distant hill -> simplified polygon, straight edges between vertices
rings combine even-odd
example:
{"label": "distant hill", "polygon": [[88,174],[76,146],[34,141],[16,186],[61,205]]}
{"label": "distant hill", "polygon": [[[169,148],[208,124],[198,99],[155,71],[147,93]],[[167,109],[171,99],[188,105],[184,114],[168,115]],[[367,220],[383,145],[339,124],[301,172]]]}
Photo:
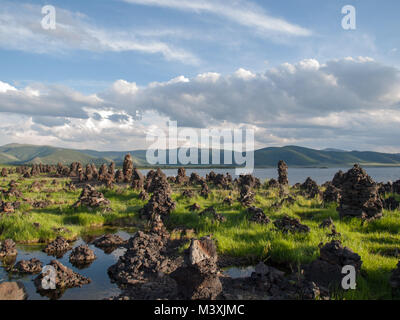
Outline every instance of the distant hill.
{"label": "distant hill", "polygon": [[[318,150],[296,146],[287,146],[283,147],[272,147],[260,149],[255,151],[255,167],[276,167],[278,160],[284,160],[290,167],[328,167],[347,166],[357,163],[365,165],[388,166],[400,166],[400,154],[381,153],[368,151],[348,151],[333,149]],[[83,163],[81,164],[94,163],[97,165],[113,161],[118,165],[122,164],[124,156],[128,153],[132,154],[133,161],[135,166],[147,166],[146,155],[146,150],[122,151],[111,151],[79,150],[60,148],[49,146],[41,146],[22,144],[9,144],[4,146],[0,147],[0,164],[30,164],[34,163],[55,164],[59,162],[66,164],[76,161]],[[221,163],[224,163],[224,151],[220,150]],[[211,151],[208,162],[211,163]],[[199,157],[202,150],[197,150]],[[167,151],[167,163],[169,162],[168,153]]]}

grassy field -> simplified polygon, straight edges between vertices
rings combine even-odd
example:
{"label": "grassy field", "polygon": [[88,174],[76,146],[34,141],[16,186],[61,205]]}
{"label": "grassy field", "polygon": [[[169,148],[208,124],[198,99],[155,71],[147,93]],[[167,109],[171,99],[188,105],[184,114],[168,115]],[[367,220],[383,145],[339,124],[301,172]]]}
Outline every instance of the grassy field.
{"label": "grassy field", "polygon": [[[277,230],[272,223],[265,226],[249,222],[246,208],[242,207],[237,200],[238,192],[213,189],[208,199],[197,196],[191,199],[183,198],[181,194],[182,188],[174,187],[173,197],[177,204],[166,226],[171,230],[178,227],[193,228],[197,236],[212,234],[217,241],[219,254],[239,258],[246,258],[251,264],[262,260],[272,264],[284,265],[295,270],[299,268],[300,264],[307,263],[318,257],[319,253],[318,244],[329,242],[332,238],[328,237],[329,229],[320,229],[319,224],[325,219],[331,217],[334,221],[342,243],[360,255],[363,261],[362,276],[358,280],[357,289],[338,293],[336,299],[393,299],[388,280],[399,259],[397,252],[400,242],[400,213],[396,211],[385,211],[382,219],[363,224],[359,219],[339,219],[335,204],[324,205],[320,199],[307,199],[297,195],[295,203],[276,210],[270,206],[280,201],[277,190],[262,187],[257,192],[255,206],[260,207],[273,221],[285,214],[298,218],[312,230],[307,234],[284,234]],[[23,194],[23,198],[35,200],[49,200],[54,203],[44,209],[37,209],[24,202],[14,214],[0,214],[0,239],[12,238],[17,242],[40,242],[49,241],[59,235],[72,239],[92,228],[118,221],[140,222],[138,211],[147,202],[138,199],[138,192],[132,190],[127,186],[115,186],[113,190],[100,189],[111,202],[111,213],[102,209],[92,210],[85,208],[74,209],[72,206],[78,198],[81,190],[71,191],[64,191],[68,179],[57,179],[57,185],[51,185],[53,179],[42,177],[20,181],[18,188]],[[220,223],[207,216],[201,217],[185,208],[196,202],[204,209],[212,205],[221,214],[227,218],[226,222]],[[16,175],[0,179],[0,187],[7,190],[10,179],[18,180]],[[45,181],[40,192],[29,189],[33,181]],[[223,203],[223,199],[229,195],[235,200],[232,206]],[[33,223],[40,223],[40,228],[35,227]],[[68,228],[60,232],[57,228]],[[13,201],[18,200],[11,198],[5,201]]]}

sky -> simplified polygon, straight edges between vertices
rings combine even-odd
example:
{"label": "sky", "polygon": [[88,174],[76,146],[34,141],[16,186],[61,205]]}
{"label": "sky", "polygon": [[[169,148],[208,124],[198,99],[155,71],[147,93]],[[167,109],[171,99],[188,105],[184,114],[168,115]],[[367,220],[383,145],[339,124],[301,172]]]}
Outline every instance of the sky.
{"label": "sky", "polygon": [[[296,145],[319,149],[332,148],[400,153],[400,41],[398,34],[400,27],[400,2],[396,0],[326,0],[281,1],[229,0],[106,0],[86,1],[34,0],[0,1],[0,145],[11,143],[43,144],[69,148],[124,151],[149,147],[148,136],[166,128],[168,121],[177,121],[179,128],[254,129],[256,148]],[[342,28],[342,8],[347,5],[355,7],[356,29]],[[42,28],[42,19],[47,15],[41,11],[46,4],[55,7],[55,29]]]}

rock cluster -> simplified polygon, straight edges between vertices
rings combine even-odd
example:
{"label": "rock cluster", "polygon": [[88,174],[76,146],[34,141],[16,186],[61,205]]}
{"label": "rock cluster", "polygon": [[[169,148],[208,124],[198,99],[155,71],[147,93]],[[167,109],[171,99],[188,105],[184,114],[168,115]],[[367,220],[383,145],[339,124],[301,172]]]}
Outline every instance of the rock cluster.
{"label": "rock cluster", "polygon": [[[56,290],[63,290],[69,288],[77,287],[81,287],[82,285],[89,284],[91,280],[79,274],[68,268],[56,260],[52,260],[49,265],[54,268],[55,272],[55,282]],[[47,288],[43,287],[43,283],[46,283],[46,281],[41,281],[48,275],[49,271],[40,274],[34,279],[34,283],[36,287],[39,292],[45,292],[50,290]]]}
{"label": "rock cluster", "polygon": [[0,251],[0,258],[3,258],[14,257],[18,254],[15,242],[11,239],[6,239],[2,244],[1,242]]}
{"label": "rock cluster", "polygon": [[9,202],[1,201],[0,199],[0,213],[5,213],[7,214],[12,213],[20,207],[20,202]]}
{"label": "rock cluster", "polygon": [[282,160],[281,159],[278,163],[278,183],[281,185],[285,186],[289,184],[288,177],[288,172],[287,174],[288,167],[286,163]]}
{"label": "rock cluster", "polygon": [[207,199],[209,194],[210,194],[210,191],[208,186],[206,182],[204,180],[201,185],[201,189],[200,194],[203,198]]}
{"label": "rock cluster", "polygon": [[103,249],[106,253],[110,253],[116,249],[125,246],[128,242],[122,238],[118,235],[114,234],[107,234],[93,241],[93,244],[97,247]]}
{"label": "rock cluster", "polygon": [[269,224],[271,221],[266,215],[261,208],[251,207],[246,211],[252,216],[250,216],[249,221],[261,224]]}
{"label": "rock cluster", "polygon": [[216,221],[220,222],[224,222],[226,221],[226,217],[222,215],[217,213],[217,212],[213,206],[211,206],[207,208],[198,214],[201,216],[204,216],[209,215]]}
{"label": "rock cluster", "polygon": [[322,195],[324,203],[332,203],[330,202],[338,203],[340,199],[340,190],[331,183],[329,183],[328,185],[327,183],[326,189],[323,193],[323,195]]}
{"label": "rock cluster", "polygon": [[186,250],[184,260],[184,264],[170,275],[176,282],[178,286],[178,294],[183,299],[200,300],[214,300],[222,293],[222,285],[219,278],[217,263],[218,257],[216,247],[214,242],[209,235],[200,239],[192,239],[189,249]]}
{"label": "rock cluster", "polygon": [[175,209],[176,203],[172,200],[171,195],[172,191],[168,182],[165,175],[158,169],[156,174],[152,177],[151,182],[147,186],[148,191],[153,193],[149,201],[140,211],[141,215],[146,217],[150,220],[155,216],[159,216],[164,219],[170,216],[171,211]]}
{"label": "rock cluster", "polygon": [[8,301],[15,300],[26,300],[28,296],[28,295],[24,286],[21,282],[2,282],[4,283],[0,283],[0,300],[4,300]]}
{"label": "rock cluster", "polygon": [[382,217],[383,204],[378,193],[378,186],[366,172],[358,165],[354,165],[354,167],[344,174],[341,180],[341,197],[338,209],[340,217],[350,216],[353,217],[360,217],[364,219],[370,219]]}
{"label": "rock cluster", "polygon": [[126,253],[120,257],[117,263],[108,269],[108,273],[111,279],[119,284],[129,284],[133,285],[151,279],[157,278],[160,273],[169,273],[176,268],[175,262],[167,256],[167,252],[168,234],[163,232],[154,232],[164,228],[161,227],[155,228],[150,232],[146,233],[139,231],[132,237],[129,239]]}
{"label": "rock cluster", "polygon": [[383,207],[388,210],[392,210],[391,211],[400,209],[400,202],[398,201],[393,197],[389,197],[389,198],[383,200]]}
{"label": "rock cluster", "polygon": [[314,283],[307,280],[301,275],[294,273],[288,276],[283,272],[273,267],[265,265],[262,261],[256,266],[254,271],[250,277],[233,279],[231,278],[222,278],[223,284],[224,298],[229,300],[234,299],[245,300],[249,299],[256,300],[304,300],[329,299],[329,293],[322,288],[320,288]]}
{"label": "rock cluster", "polygon": [[181,185],[181,184],[185,184],[189,182],[189,177],[186,176],[186,172],[185,168],[179,168],[178,171],[178,173],[175,179],[175,183]]}
{"label": "rock cluster", "polygon": [[347,265],[353,266],[358,274],[361,268],[362,262],[360,256],[347,247],[343,247],[339,240],[333,240],[320,248],[320,257],[304,267],[304,274],[307,279],[316,283],[317,285],[322,286],[328,289],[339,286],[343,277],[342,268]]}
{"label": "rock cluster", "polygon": [[60,236],[58,236],[55,240],[48,244],[43,250],[43,251],[49,255],[51,255],[57,257],[62,257],[65,253],[71,249],[71,245],[70,244],[64,237]]}
{"label": "rock cluster", "polygon": [[242,185],[240,189],[240,195],[238,199],[239,202],[245,207],[249,207],[254,201],[255,194],[252,190],[250,186],[245,184],[246,185]]}
{"label": "rock cluster", "polygon": [[123,181],[128,183],[131,181],[133,172],[133,163],[132,156],[129,154],[127,154],[124,159],[123,166],[123,177],[124,175]]}
{"label": "rock cluster", "polygon": [[144,186],[144,177],[141,172],[137,169],[136,168],[133,170],[132,179],[132,188],[136,190],[142,190]]}
{"label": "rock cluster", "polygon": [[35,258],[33,258],[29,260],[22,260],[16,263],[13,269],[17,272],[31,274],[40,273],[42,270],[43,265],[41,261]]}
{"label": "rock cluster", "polygon": [[74,265],[86,265],[90,264],[97,258],[93,250],[92,250],[86,245],[81,245],[73,249],[69,257],[69,261]]}
{"label": "rock cluster", "polygon": [[198,173],[192,172],[189,179],[189,183],[193,185],[200,184],[205,180],[197,174]]}
{"label": "rock cluster", "polygon": [[288,215],[284,215],[283,217],[274,221],[274,223],[275,227],[284,233],[289,233],[287,232],[296,233],[308,233],[310,232],[310,228],[306,225],[302,224],[299,219],[290,217]]}
{"label": "rock cluster", "polygon": [[110,201],[104,197],[104,196],[101,192],[97,191],[94,187],[88,184],[83,189],[78,201],[72,206],[76,207],[83,206],[94,208],[104,205],[109,205]]}
{"label": "rock cluster", "polygon": [[195,195],[194,191],[190,189],[187,189],[183,190],[181,194],[183,196],[181,197],[189,198],[193,198]]}
{"label": "rock cluster", "polygon": [[300,186],[300,189],[306,196],[310,198],[314,198],[320,194],[320,192],[318,184],[313,180],[309,177],[308,177],[304,183]]}

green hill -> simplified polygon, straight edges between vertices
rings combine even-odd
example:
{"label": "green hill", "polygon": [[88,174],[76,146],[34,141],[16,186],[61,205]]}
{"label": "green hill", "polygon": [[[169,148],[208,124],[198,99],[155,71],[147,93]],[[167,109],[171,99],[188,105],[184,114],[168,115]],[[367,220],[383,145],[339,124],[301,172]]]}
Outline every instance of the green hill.
{"label": "green hill", "polygon": [[[276,167],[278,160],[284,160],[289,166],[296,167],[319,167],[324,166],[328,167],[343,166],[347,166],[357,163],[365,165],[396,166],[400,165],[400,154],[393,154],[364,151],[346,151],[334,149],[317,150],[313,149],[295,146],[287,146],[283,147],[273,147],[261,149],[255,151],[255,167]],[[122,165],[124,156],[128,153],[132,154],[133,161],[135,166],[144,166],[148,165],[146,159],[146,150],[122,151],[112,151],[78,150],[62,148],[58,148],[50,146],[42,146],[18,144],[9,144],[4,146],[0,147],[0,164],[29,164],[34,163],[55,164],[59,162],[66,164],[76,161],[83,163],[81,164],[94,163],[97,165],[113,161],[118,165]],[[221,164],[224,162],[224,151],[220,151]],[[197,150],[199,157],[202,150]],[[211,163],[211,153],[210,151],[209,163]],[[167,164],[169,160],[167,151]]]}

